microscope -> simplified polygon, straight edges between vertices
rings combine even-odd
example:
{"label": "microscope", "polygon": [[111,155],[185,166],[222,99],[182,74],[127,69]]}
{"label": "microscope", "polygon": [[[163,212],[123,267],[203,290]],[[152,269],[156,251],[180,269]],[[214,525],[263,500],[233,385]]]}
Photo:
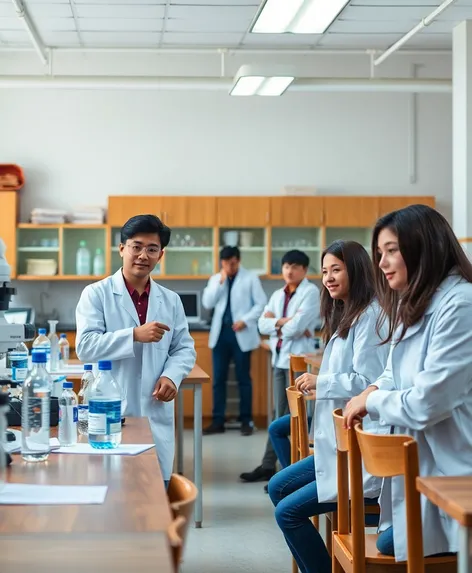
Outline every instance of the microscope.
{"label": "microscope", "polygon": [[11,286],[10,281],[10,267],[5,258],[5,252],[6,248],[2,239],[0,237],[0,360],[7,353],[9,349],[14,348],[18,342],[28,341],[34,339],[35,331],[34,325],[30,324],[21,325],[8,323],[5,317],[5,311],[9,309],[10,300],[12,295],[16,294],[16,289]]}

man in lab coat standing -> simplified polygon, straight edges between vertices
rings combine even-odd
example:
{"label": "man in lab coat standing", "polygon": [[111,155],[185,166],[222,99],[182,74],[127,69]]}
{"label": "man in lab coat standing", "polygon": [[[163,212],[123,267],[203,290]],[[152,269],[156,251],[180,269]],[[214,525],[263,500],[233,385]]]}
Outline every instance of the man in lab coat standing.
{"label": "man in lab coat standing", "polygon": [[[272,354],[274,400],[275,408],[275,416],[279,417],[288,413],[288,404],[285,390],[289,385],[289,363],[291,354],[297,355],[314,351],[314,331],[320,321],[320,292],[317,286],[309,281],[306,277],[309,266],[309,258],[304,252],[297,250],[290,250],[282,257],[282,274],[285,282],[285,286],[273,293],[258,322],[259,330],[262,334],[269,335],[269,343]],[[250,472],[245,472],[240,475],[240,479],[247,482],[262,481],[267,481],[275,474],[277,458],[269,437],[266,445],[266,449],[260,465]]]}
{"label": "man in lab coat standing", "polygon": [[213,416],[212,423],[202,431],[205,435],[225,432],[226,393],[229,362],[233,359],[240,391],[240,410],[241,434],[247,436],[252,434],[252,383],[250,373],[250,363],[251,351],[259,347],[260,339],[257,328],[257,321],[267,300],[259,279],[256,275],[243,268],[240,263],[240,252],[237,246],[224,246],[220,252],[221,272],[211,277],[203,293],[202,303],[205,308],[214,310],[208,346],[213,350]]}
{"label": "man in lab coat standing", "polygon": [[181,382],[194,367],[196,354],[181,300],[177,294],[159,285],[151,279],[151,273],[162,258],[165,248],[169,243],[171,230],[153,215],[138,215],[128,220],[121,230],[121,242],[119,251],[124,265],[114,275],[85,287],[76,310],[77,336],[76,344],[77,354],[81,361],[93,363],[102,360],[112,360],[112,374],[122,387],[124,405],[123,416],[148,416],[164,480],[167,484],[171,477],[174,455],[174,400]]}

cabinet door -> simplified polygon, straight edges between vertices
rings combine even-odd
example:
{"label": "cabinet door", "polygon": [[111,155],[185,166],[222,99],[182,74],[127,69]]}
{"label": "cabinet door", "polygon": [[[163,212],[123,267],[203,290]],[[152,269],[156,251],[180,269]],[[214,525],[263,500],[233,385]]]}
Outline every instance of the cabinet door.
{"label": "cabinet door", "polygon": [[295,227],[299,226],[308,227],[314,227],[321,226],[323,222],[324,197],[271,197],[270,225],[274,227]]}
{"label": "cabinet door", "polygon": [[324,211],[325,215],[324,222],[325,226],[330,227],[370,227],[374,225],[378,217],[379,207],[379,198],[374,196],[335,196],[324,198]]}
{"label": "cabinet door", "polygon": [[[212,376],[212,351],[208,347],[209,332],[190,332],[195,342],[195,347],[197,355],[196,362],[208,375]],[[211,381],[202,385],[202,412],[204,418],[211,418],[213,402],[212,397],[212,385]],[[182,390],[184,394],[184,417],[189,418],[193,420],[193,392],[189,390]]]}
{"label": "cabinet door", "polygon": [[18,212],[18,193],[13,191],[0,191],[0,237],[5,244],[6,248],[5,257],[11,268],[11,278],[16,277],[16,228]]}
{"label": "cabinet door", "polygon": [[153,214],[162,218],[162,209],[159,201],[160,197],[150,196],[109,196],[108,201],[108,224],[113,227],[120,227],[130,218],[136,215],[143,214]]}
{"label": "cabinet door", "polygon": [[380,205],[379,216],[381,216],[396,210],[415,204],[423,204],[435,208],[435,197],[431,196],[383,196],[379,197]]}
{"label": "cabinet door", "polygon": [[171,227],[211,227],[215,226],[216,220],[216,197],[179,197],[163,196],[159,198],[161,212],[165,223]]}
{"label": "cabinet door", "polygon": [[220,227],[232,227],[236,228],[253,227],[263,227],[268,225],[270,220],[270,197],[217,197],[217,225]]}

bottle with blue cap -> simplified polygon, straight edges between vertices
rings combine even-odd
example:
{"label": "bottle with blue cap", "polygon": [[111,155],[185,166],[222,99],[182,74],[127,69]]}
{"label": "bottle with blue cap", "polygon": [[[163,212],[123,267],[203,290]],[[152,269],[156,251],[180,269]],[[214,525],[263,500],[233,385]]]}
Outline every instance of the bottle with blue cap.
{"label": "bottle with blue cap", "polygon": [[98,449],[110,449],[118,447],[121,442],[121,388],[117,381],[112,377],[112,365],[111,361],[99,361],[98,365],[99,371],[98,375],[91,385],[88,396],[89,400],[89,413],[88,422],[89,442],[92,447]]}
{"label": "bottle with blue cap", "polygon": [[47,367],[48,369],[50,364],[51,342],[46,334],[46,329],[41,327],[38,331],[38,336],[33,342],[32,348],[34,349],[41,350],[46,353],[47,357]]}
{"label": "bottle with blue cap", "polygon": [[33,348],[32,355],[32,367],[23,384],[22,417],[22,438],[21,453],[24,460],[30,462],[39,462],[47,459],[50,451],[50,401],[52,385],[51,379],[46,369],[47,353]]}
{"label": "bottle with blue cap", "polygon": [[73,390],[73,382],[63,381],[63,391],[59,401],[59,441],[61,446],[74,446],[77,444],[78,434],[78,400],[77,396]]}
{"label": "bottle with blue cap", "polygon": [[84,364],[84,373],[81,380],[81,387],[78,396],[79,400],[78,423],[78,430],[80,435],[88,435],[88,424],[89,402],[89,392],[95,377],[94,377],[92,364]]}

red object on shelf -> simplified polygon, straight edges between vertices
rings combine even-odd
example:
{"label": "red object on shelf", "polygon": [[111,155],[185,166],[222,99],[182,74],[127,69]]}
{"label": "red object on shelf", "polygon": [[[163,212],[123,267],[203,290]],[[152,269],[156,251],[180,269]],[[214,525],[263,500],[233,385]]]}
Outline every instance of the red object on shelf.
{"label": "red object on shelf", "polygon": [[25,180],[23,171],[21,167],[17,165],[13,164],[0,164],[0,190],[7,191],[18,191],[23,187]]}

